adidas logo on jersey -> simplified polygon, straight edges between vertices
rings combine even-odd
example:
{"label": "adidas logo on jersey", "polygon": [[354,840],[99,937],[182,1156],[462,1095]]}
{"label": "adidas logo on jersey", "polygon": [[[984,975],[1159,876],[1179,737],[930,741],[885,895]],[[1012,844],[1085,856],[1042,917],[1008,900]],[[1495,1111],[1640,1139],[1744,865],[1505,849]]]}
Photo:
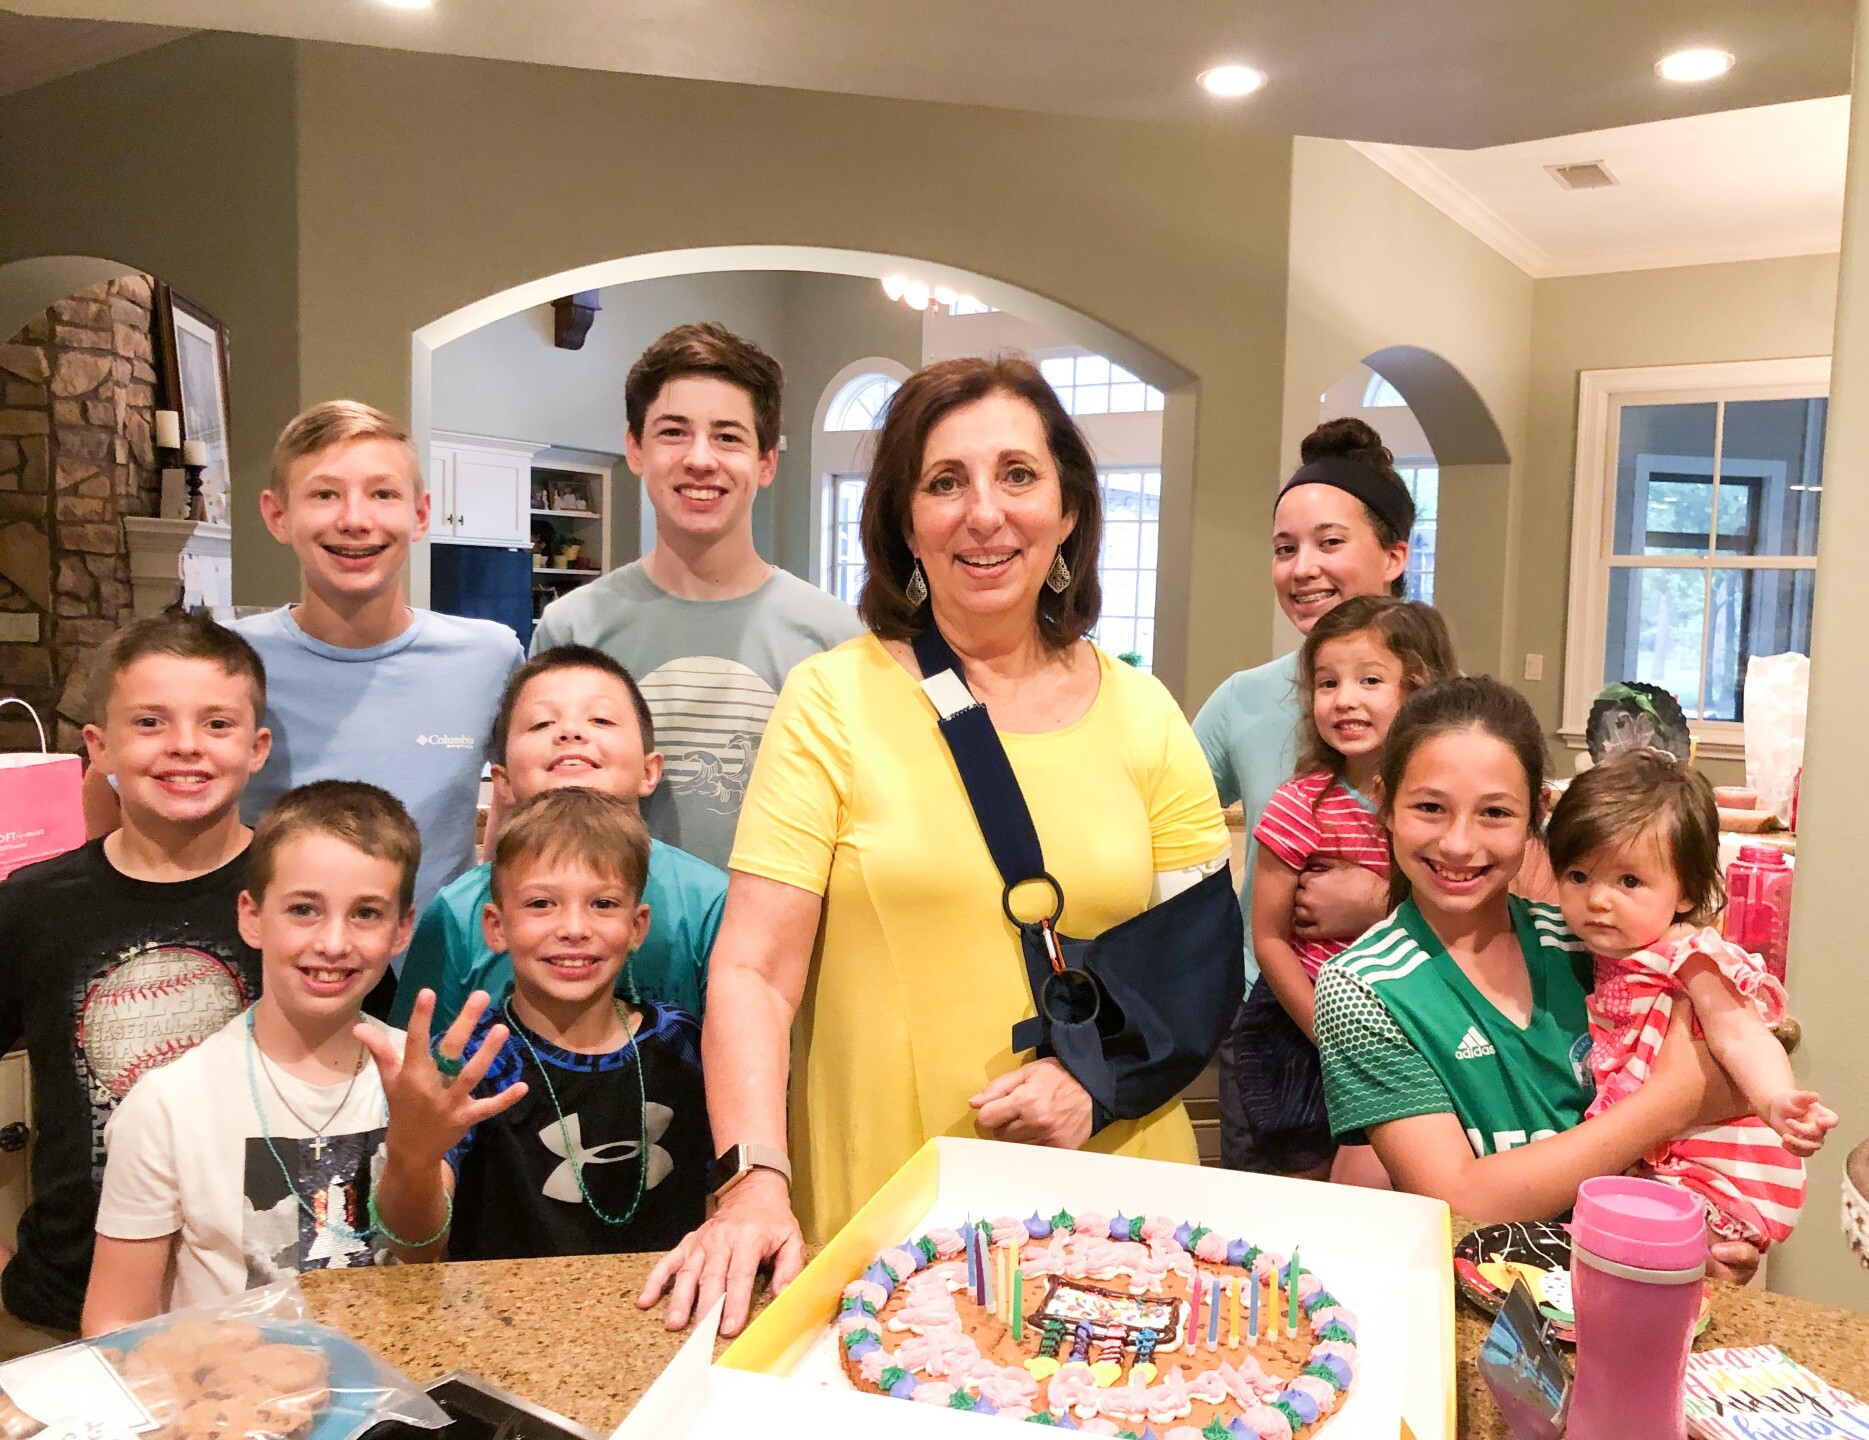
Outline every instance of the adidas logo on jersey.
{"label": "adidas logo on jersey", "polygon": [[1468,1029],[1453,1053],[1456,1060],[1466,1060],[1496,1055],[1495,1048],[1475,1024]]}

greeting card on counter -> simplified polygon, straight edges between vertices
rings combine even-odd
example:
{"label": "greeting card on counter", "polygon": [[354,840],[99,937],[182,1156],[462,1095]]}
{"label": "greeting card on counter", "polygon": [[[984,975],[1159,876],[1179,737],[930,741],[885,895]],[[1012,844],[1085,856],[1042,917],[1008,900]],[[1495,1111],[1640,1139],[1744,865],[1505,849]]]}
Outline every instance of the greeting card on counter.
{"label": "greeting card on counter", "polygon": [[1823,1440],[1828,1437],[1869,1440],[1869,1409],[1771,1345],[1710,1350],[1690,1355],[1686,1379],[1686,1403],[1689,1431],[1700,1440]]}

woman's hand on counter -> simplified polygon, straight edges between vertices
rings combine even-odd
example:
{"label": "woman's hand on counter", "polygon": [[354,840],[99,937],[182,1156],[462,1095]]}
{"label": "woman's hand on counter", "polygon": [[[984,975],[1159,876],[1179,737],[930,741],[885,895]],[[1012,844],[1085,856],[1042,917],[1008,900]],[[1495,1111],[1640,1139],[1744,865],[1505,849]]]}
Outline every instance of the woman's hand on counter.
{"label": "woman's hand on counter", "polygon": [[1079,1149],[1090,1139],[1093,1129],[1092,1098],[1056,1059],[1042,1059],[995,1078],[968,1102],[976,1110],[979,1127],[995,1140],[1044,1145],[1064,1149]]}
{"label": "woman's hand on counter", "polygon": [[665,1324],[669,1330],[679,1330],[725,1295],[719,1334],[735,1336],[745,1325],[760,1268],[771,1262],[771,1292],[778,1294],[797,1276],[803,1265],[803,1236],[790,1206],[788,1186],[782,1176],[770,1171],[754,1171],[734,1186],[711,1216],[653,1267],[636,1302],[639,1309],[650,1309],[667,1293]]}

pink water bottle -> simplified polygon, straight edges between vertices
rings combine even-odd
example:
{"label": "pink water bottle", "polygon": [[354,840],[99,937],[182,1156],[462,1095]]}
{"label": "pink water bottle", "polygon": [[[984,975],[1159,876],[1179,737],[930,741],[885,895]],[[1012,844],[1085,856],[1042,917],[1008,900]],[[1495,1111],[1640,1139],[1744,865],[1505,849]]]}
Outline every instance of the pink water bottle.
{"label": "pink water bottle", "polygon": [[1701,1201],[1691,1193],[1651,1180],[1615,1176],[1590,1179],[1581,1186],[1570,1226],[1572,1240],[1571,1281],[1577,1355],[1567,1434],[1575,1440],[1686,1440],[1683,1376],[1700,1311],[1708,1243]]}
{"label": "pink water bottle", "polygon": [[1790,908],[1794,872],[1782,851],[1768,845],[1744,845],[1727,871],[1728,902],[1722,931],[1727,939],[1761,957],[1770,973],[1782,982],[1785,978]]}

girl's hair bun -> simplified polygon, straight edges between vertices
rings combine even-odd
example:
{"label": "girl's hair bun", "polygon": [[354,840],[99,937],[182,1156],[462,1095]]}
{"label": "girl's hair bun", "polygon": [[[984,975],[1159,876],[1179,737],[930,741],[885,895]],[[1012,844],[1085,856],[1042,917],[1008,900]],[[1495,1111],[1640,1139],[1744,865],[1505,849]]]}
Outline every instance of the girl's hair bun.
{"label": "girl's hair bun", "polygon": [[1362,461],[1378,471],[1393,475],[1394,458],[1376,430],[1360,418],[1347,416],[1324,421],[1302,440],[1300,453],[1301,461],[1307,464],[1328,456],[1340,456]]}

